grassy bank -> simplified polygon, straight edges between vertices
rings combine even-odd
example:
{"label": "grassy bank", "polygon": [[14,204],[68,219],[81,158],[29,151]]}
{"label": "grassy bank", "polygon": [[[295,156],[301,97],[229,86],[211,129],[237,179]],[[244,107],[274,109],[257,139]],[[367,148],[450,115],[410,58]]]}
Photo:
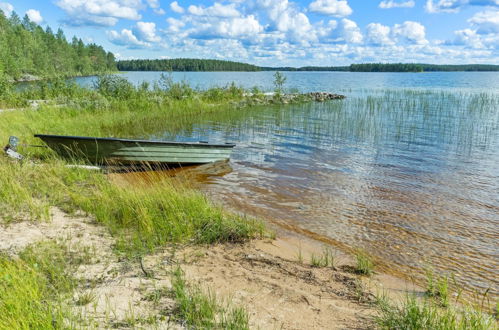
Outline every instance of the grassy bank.
{"label": "grassy bank", "polygon": [[[0,159],[0,192],[3,222],[26,219],[47,219],[50,206],[58,206],[68,212],[85,211],[107,226],[118,239],[120,250],[132,253],[151,250],[168,242],[193,242],[197,243],[238,242],[263,234],[263,227],[260,222],[227,213],[207,200],[202,194],[167,179],[161,180],[150,186],[119,186],[110,182],[103,174],[65,167],[66,162],[58,159],[46,148],[20,148],[20,152],[28,156],[28,160],[22,163],[13,162],[5,158]],[[129,136],[146,137],[152,122],[155,130],[173,132],[189,124],[200,114],[228,111],[241,107],[244,91],[232,85],[225,88],[216,88],[205,91],[195,91],[184,83],[174,83],[166,77],[153,88],[145,85],[136,88],[120,77],[104,77],[99,80],[94,90],[81,88],[73,84],[57,81],[48,85],[35,86],[31,89],[11,94],[4,102],[16,103],[18,99],[43,99],[48,102],[37,110],[8,111],[1,114],[0,141],[7,141],[9,135],[17,135],[24,143],[39,144],[32,136],[38,132],[69,135],[108,136]]]}

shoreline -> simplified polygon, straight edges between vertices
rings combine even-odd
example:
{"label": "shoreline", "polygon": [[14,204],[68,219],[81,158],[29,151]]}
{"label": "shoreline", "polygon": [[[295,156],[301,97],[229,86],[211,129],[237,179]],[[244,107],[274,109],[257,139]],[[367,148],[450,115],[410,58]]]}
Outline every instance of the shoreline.
{"label": "shoreline", "polygon": [[[313,267],[309,262],[311,255],[320,254],[323,247],[313,240],[282,232],[274,239],[256,239],[240,244],[194,245],[168,245],[151,254],[145,255],[140,264],[122,259],[112,251],[113,239],[102,225],[97,224],[92,217],[81,214],[70,216],[56,208],[51,208],[51,222],[19,222],[1,226],[0,239],[0,251],[16,258],[25,248],[49,241],[66,243],[76,255],[91,251],[86,263],[78,267],[74,275],[83,283],[91,283],[91,278],[99,279],[96,284],[79,286],[67,304],[83,318],[80,322],[110,326],[122,324],[132,309],[137,321],[158,312],[158,308],[172,308],[174,303],[165,296],[158,305],[148,304],[147,297],[158,288],[171,288],[170,273],[174,267],[181,267],[188,283],[196,283],[220,299],[229,301],[248,310],[250,328],[273,328],[292,329],[308,327],[319,328],[368,328],[374,325],[373,320],[376,310],[372,302],[377,292],[382,290],[395,300],[402,299],[405,292],[415,292],[422,295],[422,290],[398,279],[382,274],[376,274],[371,277],[360,277],[348,271],[351,260],[350,256],[335,254],[335,267]],[[94,306],[80,306],[73,301],[87,294],[93,294]],[[157,326],[177,324],[175,320],[170,318],[156,321]],[[297,259],[298,250],[302,253],[303,261]],[[105,315],[113,310],[114,316]]]}

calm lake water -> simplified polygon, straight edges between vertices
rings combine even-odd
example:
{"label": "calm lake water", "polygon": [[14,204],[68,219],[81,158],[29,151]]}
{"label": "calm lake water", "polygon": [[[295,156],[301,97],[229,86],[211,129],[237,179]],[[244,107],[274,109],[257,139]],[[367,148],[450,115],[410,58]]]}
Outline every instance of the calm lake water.
{"label": "calm lake water", "polygon": [[[156,132],[149,137],[159,139],[172,139],[188,141],[233,142],[237,144],[231,162],[232,172],[210,178],[203,188],[232,207],[249,214],[271,218],[289,227],[305,229],[344,249],[362,247],[385,262],[386,269],[395,273],[423,277],[425,269],[432,267],[437,273],[453,274],[458,282],[482,293],[490,287],[492,297],[499,295],[499,73],[343,73],[287,72],[287,88],[297,88],[303,91],[322,91],[341,92],[347,96],[346,100],[290,106],[269,106],[201,119],[180,133]],[[246,87],[258,86],[267,90],[272,90],[272,72],[253,73],[174,73],[174,79],[184,79],[197,87],[223,86],[233,81]],[[157,80],[160,73],[132,72],[124,75],[134,82]],[[90,77],[78,81],[89,84]]]}

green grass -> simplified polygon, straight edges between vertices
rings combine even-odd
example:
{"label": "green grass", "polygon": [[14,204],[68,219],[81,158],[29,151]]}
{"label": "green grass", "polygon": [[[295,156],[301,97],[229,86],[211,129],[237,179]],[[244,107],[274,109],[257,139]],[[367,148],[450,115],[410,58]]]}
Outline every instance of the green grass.
{"label": "green grass", "polygon": [[311,254],[311,260],[310,262],[312,267],[330,267],[334,268],[335,266],[335,259],[331,249],[329,248],[324,248],[322,254],[319,255]]}
{"label": "green grass", "polygon": [[75,280],[71,275],[77,265],[77,261],[64,245],[48,242],[28,247],[19,258],[11,258],[0,254],[0,329],[60,329],[67,328],[73,318],[64,301],[70,297],[75,286]]}
{"label": "green grass", "polygon": [[355,265],[355,269],[356,273],[363,275],[369,275],[373,274],[375,266],[374,262],[371,256],[365,251],[361,249],[357,249],[354,255],[356,263]]}
{"label": "green grass", "polygon": [[[58,159],[46,148],[20,148],[20,152],[28,156],[28,160],[21,164],[0,156],[0,222],[27,220],[48,220],[50,206],[57,206],[70,213],[80,209],[94,216],[101,223],[107,225],[118,240],[117,248],[130,254],[140,254],[170,242],[214,243],[219,242],[240,242],[263,234],[264,230],[261,222],[227,213],[206,199],[201,193],[172,183],[170,179],[164,178],[155,184],[120,186],[110,182],[105,175],[84,170],[65,168],[66,162]],[[150,132],[168,132],[175,134],[198,120],[200,115],[236,111],[233,104],[243,100],[243,90],[233,85],[223,88],[216,88],[205,91],[195,91],[183,83],[175,83],[165,78],[166,91],[156,88],[149,90],[142,86],[136,88],[121,78],[103,78],[98,82],[96,90],[88,90],[69,84],[41,90],[35,87],[22,93],[24,98],[44,98],[64,106],[43,106],[37,111],[29,110],[0,113],[0,141],[7,141],[9,135],[17,135],[23,143],[41,144],[31,136],[35,133],[45,133],[98,136],[130,136],[147,137]]]}
{"label": "green grass", "polygon": [[468,307],[460,308],[462,307],[443,308],[432,300],[428,299],[419,299],[412,295],[408,295],[405,300],[398,306],[391,303],[385,298],[379,298],[377,305],[379,310],[379,314],[376,319],[378,326],[382,329],[418,329],[449,330],[453,329],[460,330],[480,330],[497,329],[497,324],[493,317],[477,309]]}
{"label": "green grass", "polygon": [[450,303],[450,291],[449,276],[434,276],[433,270],[429,269],[426,271],[427,285],[426,294],[430,297],[436,298],[438,300],[442,307],[447,307]]}
{"label": "green grass", "polygon": [[212,292],[205,293],[200,287],[193,285],[189,286],[186,281],[183,273],[181,269],[177,268],[172,274],[172,295],[175,299],[176,305],[173,316],[180,322],[185,324],[188,328],[203,329],[249,329],[249,317],[247,312],[244,308],[231,306],[231,304],[221,304]]}

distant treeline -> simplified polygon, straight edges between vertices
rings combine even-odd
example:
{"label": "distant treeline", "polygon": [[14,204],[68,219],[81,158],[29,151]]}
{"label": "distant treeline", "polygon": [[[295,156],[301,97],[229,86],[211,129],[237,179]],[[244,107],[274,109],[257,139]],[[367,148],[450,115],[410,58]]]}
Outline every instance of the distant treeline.
{"label": "distant treeline", "polygon": [[260,67],[253,65],[244,63],[220,60],[204,59],[193,59],[182,58],[178,59],[170,59],[148,60],[125,60],[117,62],[117,66],[120,71],[261,71]]}
{"label": "distant treeline", "polygon": [[0,9],[0,79],[21,79],[28,74],[40,77],[48,77],[82,75],[88,75],[112,71],[116,71],[115,56],[111,53],[105,51],[102,47],[95,44],[84,44],[82,40],[75,37],[69,43],[61,29],[54,34],[49,26],[45,29],[30,20],[26,14],[22,20],[15,12],[8,19]]}
{"label": "distant treeline", "polygon": [[499,65],[468,64],[464,65],[443,65],[408,63],[378,63],[352,64],[349,66],[309,66],[297,68],[293,67],[262,67],[244,63],[229,61],[205,59],[193,59],[181,58],[179,59],[141,60],[125,60],[117,62],[117,66],[120,71],[334,71],[357,72],[417,72],[440,71],[499,71]]}
{"label": "distant treeline", "polygon": [[465,64],[467,65],[441,65],[427,64],[405,63],[394,63],[390,64],[378,63],[368,63],[364,64],[351,64],[348,71],[355,72],[419,72],[442,71],[499,71],[499,65]]}

